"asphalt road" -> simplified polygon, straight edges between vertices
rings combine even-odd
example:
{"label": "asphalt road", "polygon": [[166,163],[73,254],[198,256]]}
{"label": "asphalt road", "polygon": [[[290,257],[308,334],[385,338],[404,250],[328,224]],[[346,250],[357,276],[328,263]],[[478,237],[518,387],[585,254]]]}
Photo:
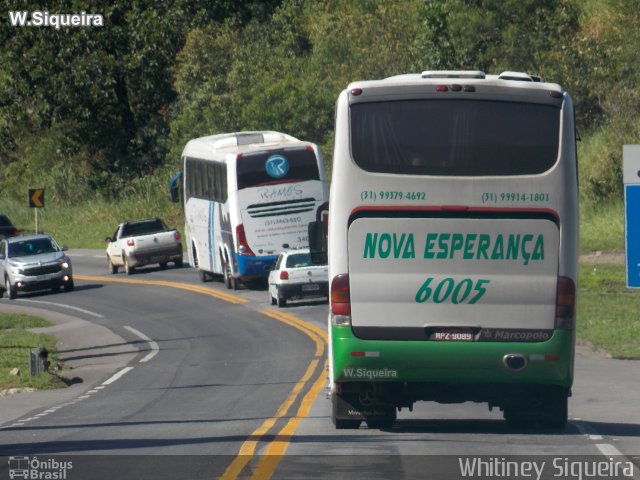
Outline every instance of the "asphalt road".
{"label": "asphalt road", "polygon": [[[498,411],[489,412],[484,404],[441,405],[419,402],[413,412],[402,411],[394,428],[384,430],[335,431],[330,419],[330,402],[325,399],[325,327],[327,311],[326,302],[298,302],[283,310],[269,305],[266,290],[227,291],[221,282],[200,283],[193,269],[142,268],[132,276],[108,274],[102,251],[71,250],[77,289],[72,293],[26,295],[14,302],[69,314],[108,328],[134,351],[124,366],[84,386],[79,401],[47,413],[45,407],[27,414],[31,420],[21,425],[0,425],[0,455],[64,459],[71,455],[75,465],[66,478],[119,478],[125,470],[129,478],[373,478],[462,478],[460,459],[484,456],[498,469],[511,459],[547,462],[540,478],[579,478],[572,462],[594,463],[640,461],[640,371],[638,362],[606,359],[578,352],[576,363],[576,378],[570,405],[570,423],[564,431],[509,430]],[[491,471],[484,478],[529,478],[524,471]],[[630,478],[621,471],[601,478]],[[0,463],[0,479],[5,478],[6,466]]]}

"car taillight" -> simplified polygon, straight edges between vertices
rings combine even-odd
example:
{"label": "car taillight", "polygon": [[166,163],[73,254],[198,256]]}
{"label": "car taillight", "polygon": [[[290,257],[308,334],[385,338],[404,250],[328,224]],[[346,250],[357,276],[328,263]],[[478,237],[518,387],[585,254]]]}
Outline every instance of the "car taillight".
{"label": "car taillight", "polygon": [[289,279],[289,275],[287,271],[286,270],[282,270],[280,273],[279,278],[282,280],[287,280]]}
{"label": "car taillight", "polygon": [[179,232],[176,230],[174,233],[174,237],[176,241],[180,241],[181,240],[181,236]]}
{"label": "car taillight", "polygon": [[134,245],[135,247],[135,243],[134,239],[131,239],[127,240],[127,246],[133,247]]}
{"label": "car taillight", "polygon": [[248,244],[244,228],[242,224],[241,224],[236,227],[237,250],[238,250],[239,254],[246,256],[255,256]]}
{"label": "car taillight", "polygon": [[13,236],[18,236],[20,235],[20,231],[16,228],[13,228],[12,233]]}
{"label": "car taillight", "polygon": [[332,279],[331,286],[331,311],[333,315],[338,315],[351,316],[350,294],[349,279],[349,274],[339,274]]}
{"label": "car taillight", "polygon": [[576,289],[575,284],[571,278],[560,276],[559,275],[557,285],[556,312],[555,326],[557,329],[570,330],[574,329],[575,307],[576,298],[575,291]]}

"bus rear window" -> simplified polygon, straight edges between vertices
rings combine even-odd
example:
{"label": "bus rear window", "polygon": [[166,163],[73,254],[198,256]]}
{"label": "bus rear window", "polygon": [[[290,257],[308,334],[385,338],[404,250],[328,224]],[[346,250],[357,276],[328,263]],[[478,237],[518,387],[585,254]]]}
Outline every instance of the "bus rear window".
{"label": "bus rear window", "polygon": [[456,176],[497,176],[538,174],[548,170],[557,162],[560,133],[560,108],[556,106],[528,103],[476,100],[404,100],[384,102],[358,103],[351,106],[351,144],[353,159],[360,168],[372,172],[423,175]]}
{"label": "bus rear window", "polygon": [[272,151],[243,155],[237,162],[237,188],[240,189],[264,185],[320,179],[318,165],[314,151],[305,148],[301,149]]}

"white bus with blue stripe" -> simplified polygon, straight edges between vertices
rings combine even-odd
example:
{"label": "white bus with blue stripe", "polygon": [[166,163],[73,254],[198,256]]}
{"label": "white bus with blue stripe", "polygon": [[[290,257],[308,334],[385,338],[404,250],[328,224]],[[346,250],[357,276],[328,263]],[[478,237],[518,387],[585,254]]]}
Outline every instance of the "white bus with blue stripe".
{"label": "white bus with blue stripe", "polygon": [[279,132],[262,131],[221,134],[193,139],[188,142],[182,153],[183,169],[183,190],[186,240],[190,264],[197,269],[201,280],[205,281],[215,274],[222,275],[227,287],[237,289],[240,282],[266,278],[280,251],[286,248],[308,247],[308,224],[315,219],[317,208],[328,200],[328,188],[325,178],[321,153],[316,145]]}

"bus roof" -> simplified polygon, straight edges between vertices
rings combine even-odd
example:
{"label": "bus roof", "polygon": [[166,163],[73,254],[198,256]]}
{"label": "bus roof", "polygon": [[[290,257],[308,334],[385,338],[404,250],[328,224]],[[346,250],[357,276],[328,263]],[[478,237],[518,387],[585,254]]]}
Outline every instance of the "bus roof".
{"label": "bus roof", "polygon": [[421,73],[411,73],[397,75],[380,80],[369,80],[352,82],[346,90],[363,89],[377,87],[440,85],[438,84],[449,85],[453,83],[461,85],[472,85],[487,90],[491,90],[508,88],[526,90],[534,90],[550,92],[565,93],[559,84],[545,82],[541,77],[522,72],[505,71],[497,75],[486,74],[481,71],[425,71]]}
{"label": "bus roof", "polygon": [[281,146],[290,146],[295,144],[302,145],[308,144],[290,135],[274,131],[248,131],[242,132],[226,133],[202,137],[190,140],[186,145],[181,156],[186,156],[223,161],[227,154],[245,153],[251,151],[261,150]]}

